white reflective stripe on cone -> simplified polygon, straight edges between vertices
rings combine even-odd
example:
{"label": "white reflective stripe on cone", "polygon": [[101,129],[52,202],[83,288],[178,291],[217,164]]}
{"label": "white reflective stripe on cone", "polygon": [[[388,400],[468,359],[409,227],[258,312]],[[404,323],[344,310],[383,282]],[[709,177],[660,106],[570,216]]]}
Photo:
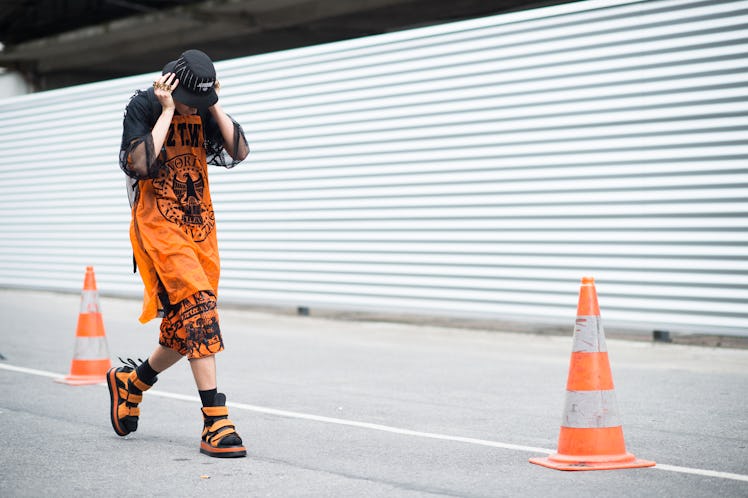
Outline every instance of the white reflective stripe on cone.
{"label": "white reflective stripe on cone", "polygon": [[566,398],[562,426],[573,428],[595,428],[614,427],[622,425],[619,414],[614,390],[602,390],[598,391],[566,391]]}
{"label": "white reflective stripe on cone", "polygon": [[603,326],[600,317],[595,315],[578,316],[576,322],[573,345],[573,352],[607,352],[607,347],[605,339]]}
{"label": "white reflective stripe on cone", "polygon": [[83,290],[81,296],[80,313],[96,313],[100,312],[99,305],[99,299],[97,290]]}
{"label": "white reflective stripe on cone", "polygon": [[105,337],[102,336],[98,337],[78,337],[76,340],[74,355],[74,359],[81,359],[88,360],[109,358],[109,353]]}

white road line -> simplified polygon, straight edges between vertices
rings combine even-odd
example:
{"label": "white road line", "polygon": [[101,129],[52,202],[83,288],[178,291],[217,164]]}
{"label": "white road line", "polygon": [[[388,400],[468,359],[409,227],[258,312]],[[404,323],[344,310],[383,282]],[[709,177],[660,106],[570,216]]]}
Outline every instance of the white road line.
{"label": "white road line", "polygon": [[[383,425],[283,410],[241,403],[228,402],[227,406],[236,409],[278,416],[360,428],[385,432],[402,435],[463,443],[526,452],[552,454],[555,450],[480,439],[424,432]],[[748,482],[748,475],[684,467],[658,463],[653,469]],[[64,378],[63,374],[21,367],[0,363],[0,369],[33,375],[54,378]],[[188,402],[200,403],[199,397],[179,394],[154,389],[148,392],[149,397],[153,395]]]}
{"label": "white road line", "polygon": [[[459,442],[527,452],[551,454],[556,451],[550,449],[504,443],[493,441],[423,432],[383,425],[330,417],[309,414],[276,409],[259,406],[233,402],[227,402],[227,406],[237,409],[273,415],[281,417],[300,419],[361,428],[411,436]],[[201,402],[199,397],[183,395],[155,390],[151,390],[147,393],[163,397],[187,401]]]}
{"label": "white road line", "polygon": [[737,480],[748,482],[748,475],[737,474],[717,471],[676,466],[665,464],[660,464],[658,463],[655,468],[660,470],[699,475],[703,476]]}
{"label": "white road line", "polygon": [[0,363],[0,369],[1,369],[23,373],[39,376],[43,376],[53,378],[62,378],[66,375],[46,371],[27,368],[14,366],[6,364]]}

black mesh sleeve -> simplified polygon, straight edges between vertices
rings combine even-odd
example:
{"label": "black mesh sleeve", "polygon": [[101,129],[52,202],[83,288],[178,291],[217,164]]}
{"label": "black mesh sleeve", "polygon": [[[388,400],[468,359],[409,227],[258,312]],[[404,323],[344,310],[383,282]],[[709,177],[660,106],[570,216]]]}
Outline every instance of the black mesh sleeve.
{"label": "black mesh sleeve", "polygon": [[162,165],[157,153],[154,149],[151,131],[158,117],[155,113],[154,107],[149,91],[138,91],[131,99],[126,108],[123,123],[123,132],[119,158],[120,167],[129,177],[137,179],[154,178],[157,174]]}
{"label": "black mesh sleeve", "polygon": [[225,149],[224,144],[224,140],[217,123],[209,113],[202,118],[205,123],[205,143],[207,164],[217,166],[228,168],[232,168],[241,162],[244,159],[234,159],[238,157],[244,158],[249,152],[249,147],[243,130],[240,124],[230,117],[234,126],[234,149],[230,152]]}

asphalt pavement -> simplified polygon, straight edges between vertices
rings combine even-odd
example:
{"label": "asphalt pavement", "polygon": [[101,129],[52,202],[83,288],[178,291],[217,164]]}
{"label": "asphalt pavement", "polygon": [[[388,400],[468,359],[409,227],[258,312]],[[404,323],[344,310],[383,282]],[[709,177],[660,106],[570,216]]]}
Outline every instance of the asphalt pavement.
{"label": "asphalt pavement", "polygon": [[[657,467],[625,470],[564,472],[529,464],[528,458],[556,451],[572,342],[573,316],[567,337],[376,322],[350,321],[228,308],[219,310],[226,350],[218,355],[219,390],[227,394],[231,417],[248,446],[246,459],[213,459],[198,452],[201,425],[200,402],[186,361],[163,373],[155,387],[144,395],[139,431],[122,439],[112,431],[108,413],[109,400],[106,385],[70,386],[54,381],[71,369],[80,295],[0,289],[3,322],[0,346],[0,496],[93,496],[410,497],[594,497],[748,497],[748,350],[608,339],[608,348],[627,450],[640,458],[657,461]],[[139,301],[104,297],[100,300],[110,357],[115,366],[119,357],[145,358],[157,343],[158,323],[138,324]]]}

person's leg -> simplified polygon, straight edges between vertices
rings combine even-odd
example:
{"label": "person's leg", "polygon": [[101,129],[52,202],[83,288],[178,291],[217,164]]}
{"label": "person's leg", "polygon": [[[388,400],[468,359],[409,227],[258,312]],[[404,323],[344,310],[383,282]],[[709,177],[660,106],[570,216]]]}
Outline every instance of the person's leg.
{"label": "person's leg", "polygon": [[213,457],[246,457],[246,451],[241,438],[237,432],[233,423],[228,417],[228,411],[225,394],[217,392],[216,384],[215,356],[191,359],[190,363],[203,405],[202,411],[204,423],[201,439],[200,452]]}
{"label": "person's leg", "polygon": [[183,327],[186,334],[187,354],[193,375],[203,406],[202,410],[204,426],[201,438],[200,452],[213,457],[242,457],[246,455],[246,449],[233,423],[229,420],[225,394],[217,392],[216,358],[215,354],[223,350],[223,344],[216,307],[216,299],[212,292],[202,291],[192,296],[185,305],[187,311],[183,313]]}
{"label": "person's leg", "polygon": [[124,436],[137,430],[140,411],[138,406],[142,399],[143,392],[149,389],[157,380],[157,375],[179,361],[185,355],[184,342],[174,338],[175,331],[181,329],[181,316],[177,307],[171,307],[161,323],[159,343],[149,358],[139,365],[130,359],[130,364],[110,369],[106,376],[110,395],[110,417],[113,428],[118,435]]}
{"label": "person's leg", "polygon": [[160,373],[167,369],[179,361],[184,356],[177,351],[165,347],[159,344],[147,360],[150,366],[156,373]]}
{"label": "person's leg", "polygon": [[214,406],[215,397],[217,393],[216,372],[216,368],[215,355],[205,357],[189,359],[189,362],[202,403],[204,407],[209,406]]}
{"label": "person's leg", "polygon": [[177,352],[159,345],[154,351],[151,356],[139,365],[132,360],[123,366],[110,369],[107,374],[107,380],[110,396],[110,417],[113,428],[118,435],[124,436],[137,430],[140,411],[138,406],[142,399],[143,392],[148,390],[157,380],[157,374],[173,365],[183,356]]}
{"label": "person's leg", "polygon": [[212,355],[204,357],[198,358],[193,358],[189,360],[190,365],[198,390],[201,391],[209,390],[217,388],[216,375],[216,366],[215,355]]}

